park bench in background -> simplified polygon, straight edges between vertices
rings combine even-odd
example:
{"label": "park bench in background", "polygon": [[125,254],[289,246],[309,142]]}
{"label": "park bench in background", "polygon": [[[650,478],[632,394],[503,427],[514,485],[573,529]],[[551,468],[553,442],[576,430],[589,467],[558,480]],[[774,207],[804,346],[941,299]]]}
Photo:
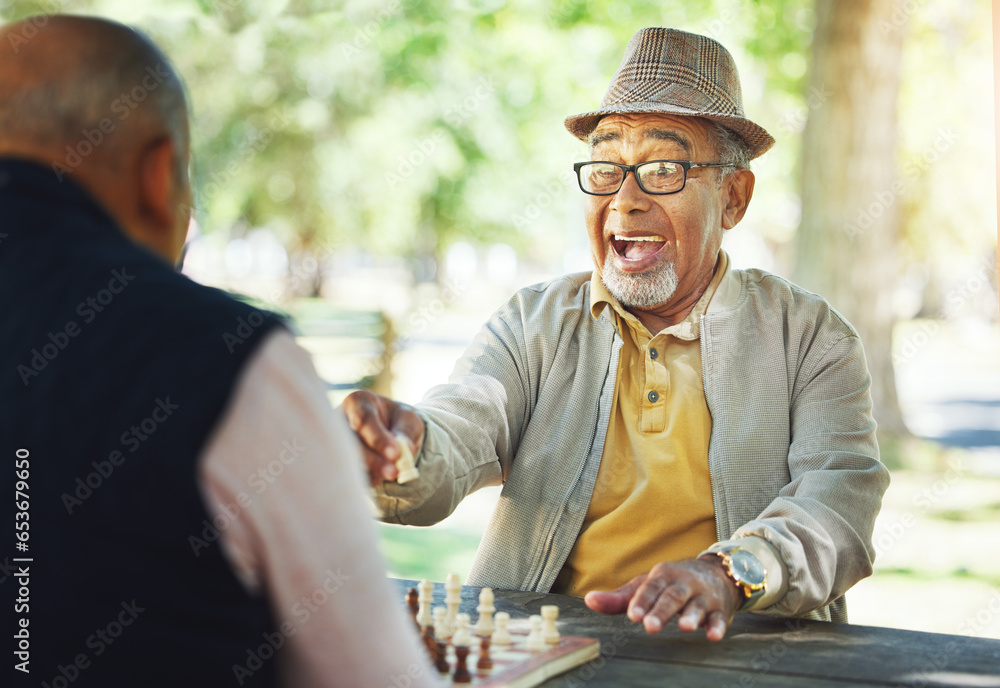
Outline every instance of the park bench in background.
{"label": "park bench in background", "polygon": [[290,304],[287,310],[297,329],[297,341],[312,354],[317,371],[326,384],[333,403],[338,404],[352,390],[364,388],[386,396],[391,396],[393,347],[395,333],[388,317],[381,311],[342,308],[322,299],[301,299]]}

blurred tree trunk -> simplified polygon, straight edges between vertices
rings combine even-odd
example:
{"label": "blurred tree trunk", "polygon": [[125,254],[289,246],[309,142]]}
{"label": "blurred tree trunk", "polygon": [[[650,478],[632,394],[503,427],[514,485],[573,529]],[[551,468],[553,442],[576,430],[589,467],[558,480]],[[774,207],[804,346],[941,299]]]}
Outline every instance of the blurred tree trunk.
{"label": "blurred tree trunk", "polygon": [[893,0],[816,0],[816,21],[809,78],[810,108],[803,139],[802,170],[802,219],[796,242],[796,282],[822,295],[856,327],[864,344],[872,380],[874,412],[882,441],[909,437],[898,402],[890,342],[893,323],[892,297],[898,274],[896,243],[899,230],[902,183],[896,178],[897,107],[903,39],[906,21],[905,12]]}

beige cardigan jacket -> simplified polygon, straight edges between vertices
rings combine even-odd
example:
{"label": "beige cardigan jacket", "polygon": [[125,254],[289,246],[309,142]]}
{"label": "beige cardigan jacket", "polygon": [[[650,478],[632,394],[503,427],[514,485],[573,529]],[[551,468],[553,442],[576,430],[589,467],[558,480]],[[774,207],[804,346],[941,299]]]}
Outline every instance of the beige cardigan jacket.
{"label": "beige cardigan jacket", "polygon": [[[713,423],[708,456],[719,541],[748,538],[769,563],[780,563],[780,597],[771,589],[766,612],[846,621],[845,591],[872,572],[874,522],[890,478],[879,458],[865,358],[857,333],[824,299],[761,270],[728,271],[701,320],[702,379]],[[614,392],[621,341],[608,308],[596,319],[590,313],[590,273],[579,273],[520,290],[492,316],[457,363],[448,383],[432,388],[417,408],[426,423],[426,439],[418,459],[421,478],[405,486],[387,483],[375,493],[383,521],[427,526],[448,516],[465,496],[485,485],[504,484],[499,501],[481,543],[468,583],[511,589],[548,591],[570,552],[587,511],[603,451]]]}

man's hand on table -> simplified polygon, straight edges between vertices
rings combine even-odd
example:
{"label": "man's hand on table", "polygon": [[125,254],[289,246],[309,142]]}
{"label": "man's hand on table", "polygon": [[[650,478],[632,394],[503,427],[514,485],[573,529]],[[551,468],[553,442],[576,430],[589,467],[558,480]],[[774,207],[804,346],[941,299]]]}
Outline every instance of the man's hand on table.
{"label": "man's hand on table", "polygon": [[350,426],[360,441],[370,484],[375,487],[386,481],[396,480],[398,476],[396,461],[401,457],[396,435],[403,435],[409,439],[411,450],[416,457],[422,446],[425,431],[423,421],[409,406],[366,390],[359,390],[348,395],[341,406]]}
{"label": "man's hand on table", "polygon": [[703,627],[709,640],[716,641],[721,640],[743,600],[742,594],[731,579],[725,574],[718,556],[659,563],[647,574],[640,575],[615,591],[591,591],[583,598],[588,607],[604,614],[619,614],[625,612],[630,620],[642,623],[647,633],[658,633],[675,615],[679,616],[678,628],[683,631],[693,631]]}

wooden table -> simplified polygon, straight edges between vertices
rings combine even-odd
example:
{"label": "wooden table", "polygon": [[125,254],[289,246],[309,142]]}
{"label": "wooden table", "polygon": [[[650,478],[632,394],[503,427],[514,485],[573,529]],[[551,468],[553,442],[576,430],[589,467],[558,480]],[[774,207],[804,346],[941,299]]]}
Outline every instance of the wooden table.
{"label": "wooden table", "polygon": [[[702,633],[681,633],[673,622],[658,635],[649,635],[623,616],[604,616],[588,610],[581,599],[562,595],[495,590],[495,607],[516,619],[539,613],[542,604],[557,604],[560,608],[559,627],[561,634],[599,638],[601,642],[601,658],[544,683],[545,688],[659,687],[670,686],[725,688],[777,687],[782,688],[841,688],[859,686],[1000,688],[1000,640],[804,620],[776,618],[746,613],[737,614],[723,641],[711,644]],[[463,585],[461,611],[469,614],[475,623],[480,588]],[[417,585],[417,580],[396,580],[401,603],[406,590]],[[444,585],[435,582],[434,605],[444,605]]]}

